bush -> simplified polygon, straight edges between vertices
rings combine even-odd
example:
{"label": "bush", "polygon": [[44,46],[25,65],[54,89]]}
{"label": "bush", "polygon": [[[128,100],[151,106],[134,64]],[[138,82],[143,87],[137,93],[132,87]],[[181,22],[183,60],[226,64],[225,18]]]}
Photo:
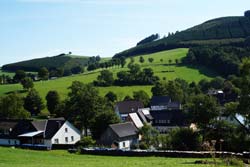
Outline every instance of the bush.
{"label": "bush", "polygon": [[93,137],[89,136],[85,136],[87,137],[84,137],[79,141],[76,143],[76,145],[78,148],[91,147],[95,145],[96,143],[96,141],[91,138]]}
{"label": "bush", "polygon": [[173,149],[175,150],[188,151],[192,150],[192,151],[196,150],[200,150],[201,142],[202,140],[201,135],[196,132],[195,133],[192,129],[186,128],[177,128],[173,130],[169,134],[171,138],[171,144]]}

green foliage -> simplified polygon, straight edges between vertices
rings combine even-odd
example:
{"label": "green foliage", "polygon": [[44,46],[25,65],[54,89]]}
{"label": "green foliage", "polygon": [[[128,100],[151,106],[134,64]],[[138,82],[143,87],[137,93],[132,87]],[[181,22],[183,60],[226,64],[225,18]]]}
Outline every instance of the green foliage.
{"label": "green foliage", "polygon": [[184,93],[182,89],[180,84],[178,82],[174,81],[169,81],[167,82],[160,82],[156,83],[154,87],[152,87],[151,91],[154,96],[167,96],[167,95],[171,97],[172,100],[182,102],[182,101],[184,97]]}
{"label": "green foliage", "polygon": [[41,67],[43,68],[39,69],[38,73],[38,77],[43,80],[48,80],[49,76],[49,72],[47,68],[45,67]]}
{"label": "green foliage", "polygon": [[148,61],[151,63],[153,63],[154,59],[152,58],[148,58]]}
{"label": "green foliage", "polygon": [[81,140],[76,143],[76,145],[78,148],[82,148],[93,147],[96,143],[96,141],[91,138],[93,137],[89,136],[84,136]]}
{"label": "green foliage", "polygon": [[[211,20],[207,21],[204,23],[174,34],[156,41],[142,45],[137,46],[119,53],[113,57],[122,57],[120,56],[128,57],[132,56],[158,52],[164,50],[166,50],[184,47],[188,48],[194,45],[215,45],[213,44],[221,45],[226,44],[228,45],[237,43],[241,43],[243,42],[246,37],[250,36],[250,19],[247,17],[240,16],[242,17],[224,17]],[[246,12],[245,15],[248,16],[248,12]],[[238,40],[242,38],[243,40]]]}
{"label": "green foliage", "polygon": [[141,55],[140,57],[140,63],[144,63],[145,60],[144,59]]}
{"label": "green foliage", "polygon": [[44,105],[42,100],[40,96],[39,97],[39,93],[34,89],[33,89],[29,90],[29,91],[27,95],[24,99],[24,108],[32,114],[30,115],[36,115],[40,113],[43,108],[44,110]]}
{"label": "green foliage", "polygon": [[15,73],[14,78],[13,76],[13,80],[16,82],[19,82],[23,80],[26,76],[26,75],[25,71],[21,70],[17,70]]}
{"label": "green foliage", "polygon": [[23,105],[24,103],[22,97],[16,94],[11,94],[6,96],[0,97],[0,118],[3,119],[24,119],[30,117],[30,114],[24,109]]}
{"label": "green foliage", "polygon": [[46,94],[47,108],[50,113],[51,114],[55,114],[55,111],[60,102],[60,96],[57,91],[49,91],[47,95]]}
{"label": "green foliage", "polygon": [[201,135],[199,135],[196,131],[195,133],[192,129],[186,128],[177,128],[175,129],[174,129],[169,133],[171,140],[172,149],[176,150],[189,151],[200,150],[200,146],[201,146],[202,139]]}
{"label": "green foliage", "polygon": [[185,63],[187,63],[195,65],[200,64],[198,65],[203,65],[209,68],[212,68],[222,75],[226,76],[234,74],[235,75],[239,75],[240,71],[239,69],[240,67],[241,59],[245,57],[249,57],[249,53],[250,49],[249,47],[243,47],[223,46],[202,46],[198,47],[195,47],[190,49],[188,54],[186,58],[184,60]]}
{"label": "green foliage", "polygon": [[250,73],[250,58],[246,58],[248,59],[243,59],[243,61],[241,65],[240,64],[241,70],[240,86],[241,92],[239,101],[238,112],[247,118],[248,123],[250,123],[250,113],[249,115],[250,107]]}
{"label": "green foliage", "polygon": [[157,137],[159,134],[159,133],[155,128],[150,125],[146,124],[144,124],[144,125],[140,130],[139,128],[139,133],[142,137],[141,143],[143,144],[141,145],[147,148],[149,148],[151,146],[155,146],[156,148],[158,143],[157,141]]}
{"label": "green foliage", "polygon": [[133,98],[136,100],[141,101],[144,105],[145,107],[149,105],[150,99],[149,95],[144,91],[142,90],[138,91],[133,92]]}
{"label": "green foliage", "polygon": [[99,76],[97,77],[97,81],[94,81],[94,84],[100,86],[109,86],[113,85],[114,81],[113,74],[111,71],[107,70],[102,70],[104,71],[101,71]]}
{"label": "green foliage", "polygon": [[106,97],[108,101],[113,103],[117,101],[117,96],[114,92],[110,91],[104,96]]}
{"label": "green foliage", "polygon": [[94,139],[99,139],[100,137],[108,127],[111,124],[115,124],[120,122],[120,120],[116,113],[111,109],[113,108],[107,108],[107,106],[103,106],[104,110],[102,112],[98,112],[90,126],[91,133]]}
{"label": "green foliage", "polygon": [[219,115],[218,106],[218,105],[215,98],[211,96],[201,94],[199,95],[195,95],[190,97],[189,101],[187,102],[186,107],[188,109],[188,113],[190,118],[190,121],[193,123],[197,123],[200,127],[205,128],[203,127],[209,126],[210,122]]}
{"label": "green foliage", "polygon": [[23,87],[23,89],[27,89],[26,90],[33,88],[34,86],[33,80],[29,77],[25,77],[25,78],[21,80],[21,83]]}

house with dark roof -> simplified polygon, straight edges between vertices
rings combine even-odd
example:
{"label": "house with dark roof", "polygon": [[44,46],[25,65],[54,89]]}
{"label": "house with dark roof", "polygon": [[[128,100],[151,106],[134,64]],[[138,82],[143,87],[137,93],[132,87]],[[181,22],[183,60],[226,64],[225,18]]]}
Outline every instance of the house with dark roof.
{"label": "house with dark roof", "polygon": [[178,127],[182,127],[186,125],[185,122],[186,118],[184,112],[183,114],[181,104],[180,102],[172,101],[170,97],[168,96],[153,96],[150,103],[150,109],[151,107],[150,113],[153,118],[152,125],[161,133],[166,133],[170,131],[172,129]]}
{"label": "house with dark roof", "polygon": [[130,149],[132,145],[137,144],[138,144],[138,140],[139,138],[137,129],[132,122],[127,122],[125,123],[115,124],[109,125],[109,126],[106,130],[101,136],[99,142],[99,144],[106,146],[115,148],[120,149]]}
{"label": "house with dark roof", "polygon": [[[7,135],[5,135],[5,139],[3,142],[3,138],[0,137],[0,144],[5,145],[15,145],[25,147],[39,147],[48,149],[52,149],[52,146],[57,145],[72,145],[76,143],[76,142],[80,140],[81,134],[79,130],[74,127],[71,123],[67,121],[63,118],[55,118],[53,119],[43,120],[37,121],[25,120],[19,121],[14,125],[10,124],[3,129],[2,127],[2,131]],[[0,121],[0,125],[2,124],[6,124],[4,121]],[[15,144],[12,143],[15,142]]]}
{"label": "house with dark roof", "polygon": [[30,120],[13,120],[1,119],[0,122],[0,145],[7,145],[11,146],[20,145],[20,141],[18,137],[18,135],[32,131],[34,131],[36,130],[32,125]]}
{"label": "house with dark roof", "polygon": [[137,111],[140,108],[144,108],[144,106],[142,102],[133,100],[128,100],[130,101],[123,101],[116,103],[115,107],[115,111],[117,114],[121,119],[121,120],[125,121],[128,116],[129,113],[133,113]]}

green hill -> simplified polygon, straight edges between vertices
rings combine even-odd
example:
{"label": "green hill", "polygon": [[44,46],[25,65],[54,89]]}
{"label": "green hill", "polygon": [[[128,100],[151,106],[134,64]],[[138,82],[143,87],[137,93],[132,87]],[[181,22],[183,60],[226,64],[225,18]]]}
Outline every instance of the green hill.
{"label": "green hill", "polygon": [[[139,56],[135,57],[135,63],[141,64],[141,68],[152,68],[155,74],[161,78],[162,80],[164,76],[168,80],[172,80],[176,78],[181,78],[186,80],[189,82],[195,81],[196,83],[202,79],[207,79],[209,80],[217,76],[217,73],[204,67],[200,66],[188,66],[180,64],[175,64],[176,58],[180,62],[182,58],[186,57],[188,49],[177,49],[155,53],[153,54],[143,55],[145,61],[143,64],[139,62]],[[57,90],[62,97],[65,98],[68,92],[67,88],[71,85],[73,81],[80,81],[86,83],[90,83],[94,81],[100,73],[101,69],[91,72],[86,72],[82,74],[74,75],[66,77],[59,78],[54,80],[35,82],[35,87],[43,98],[44,100],[46,95],[49,90]],[[98,87],[100,94],[104,96],[107,92],[111,91],[115,92],[120,100],[121,100],[127,95],[133,96],[132,95],[134,91],[142,90],[146,91],[151,96],[151,90],[152,86],[138,86],[118,86],[102,87]],[[10,92],[17,91],[21,91],[23,87],[19,84],[13,84],[9,85],[0,85],[0,97]],[[116,67],[114,68],[109,68],[109,70],[113,72],[115,78],[116,77],[116,73],[122,70],[128,70],[128,67],[120,68]],[[148,58],[154,58],[154,61],[152,63],[148,62]],[[170,66],[169,63],[170,58],[172,60],[172,64]],[[126,60],[127,64],[130,62],[129,58]],[[170,70],[173,72],[168,72]]]}
{"label": "green hill", "polygon": [[250,17],[245,14],[245,16],[225,17],[214,19],[180,32],[177,32],[174,34],[156,41],[142,45],[137,46],[119,53],[113,57],[123,57],[121,56],[127,57],[136,55],[152,53],[160,51],[165,50],[184,47],[188,47],[200,45],[217,44],[222,45],[226,45],[231,44],[240,43],[244,41],[246,37],[250,36]]}
{"label": "green hill", "polygon": [[9,71],[14,72],[17,70],[32,71],[36,72],[37,71],[42,67],[46,67],[48,69],[54,69],[59,68],[70,69],[77,66],[84,66],[88,63],[89,57],[83,56],[70,55],[66,54],[61,54],[61,55],[50,57],[41,58],[24,61],[11,64],[4,65],[2,68],[3,71]]}

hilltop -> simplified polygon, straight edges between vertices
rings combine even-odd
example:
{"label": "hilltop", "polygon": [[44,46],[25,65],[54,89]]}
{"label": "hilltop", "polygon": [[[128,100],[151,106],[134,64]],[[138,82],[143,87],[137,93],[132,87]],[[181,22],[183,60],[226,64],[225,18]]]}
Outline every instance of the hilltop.
{"label": "hilltop", "polygon": [[53,69],[62,68],[66,70],[69,69],[69,70],[77,66],[83,66],[87,65],[89,59],[90,58],[86,56],[82,56],[67,54],[62,54],[55,56],[51,57],[47,57],[29,60],[15,63],[4,65],[2,68],[3,71],[15,72],[16,70],[20,70],[37,72],[41,67],[45,67],[50,70]]}
{"label": "hilltop", "polygon": [[122,57],[122,56],[126,57],[143,54],[152,53],[164,50],[185,47],[189,48],[190,47],[200,45],[232,45],[242,43],[250,34],[250,17],[247,11],[244,16],[225,17],[213,19],[205,22],[201,24],[185,30],[180,32],[176,32],[175,34],[171,34],[167,37],[141,45],[137,45],[137,46],[116,54],[114,57]]}

